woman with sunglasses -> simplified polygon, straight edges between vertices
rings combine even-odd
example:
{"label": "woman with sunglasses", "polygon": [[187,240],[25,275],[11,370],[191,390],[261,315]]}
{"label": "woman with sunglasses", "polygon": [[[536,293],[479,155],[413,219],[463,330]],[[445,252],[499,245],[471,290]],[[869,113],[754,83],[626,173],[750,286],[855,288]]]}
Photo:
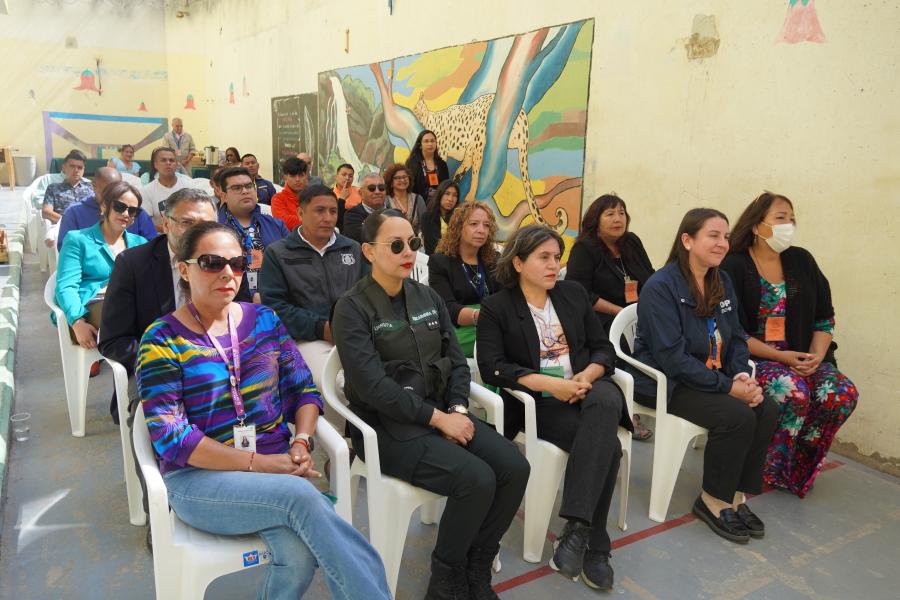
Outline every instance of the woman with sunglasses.
{"label": "woman with sunglasses", "polygon": [[389,167],[384,174],[387,196],[385,202],[386,208],[393,208],[403,213],[410,222],[416,235],[421,234],[421,219],[426,210],[425,202],[422,196],[411,190],[411,172],[405,165],[397,163]]}
{"label": "woman with sunglasses", "polygon": [[[514,445],[468,413],[470,372],[457,340],[445,304],[435,291],[409,278],[421,242],[402,213],[389,209],[373,213],[364,222],[362,251],[372,266],[371,272],[345,294],[335,305],[332,329],[337,349],[343,359],[346,395],[351,409],[377,432],[381,472],[419,487],[448,497],[431,562],[432,573],[425,599],[464,598],[497,599],[490,586],[492,561],[523,497],[530,466]],[[365,458],[360,432],[353,427],[350,434],[357,452]]]}
{"label": "woman with sunglasses", "polygon": [[[152,323],[142,337],[137,375],[146,422],[168,492],[170,505],[181,520],[198,529],[220,535],[259,533],[272,555],[258,597],[296,600],[306,591],[319,565],[333,598],[390,598],[381,559],[360,533],[335,513],[329,501],[307,479],[319,477],[310,453],[314,446],[313,434],[323,405],[309,370],[274,311],[262,305],[233,302],[248,263],[236,233],[225,225],[206,221],[191,227],[183,236],[176,252],[182,288],[188,301],[182,307]],[[286,422],[295,423],[297,435],[292,438]]]}
{"label": "woman with sunglasses", "polygon": [[108,185],[103,191],[100,201],[101,220],[93,226],[85,229],[70,231],[65,237],[58,259],[55,299],[57,304],[65,314],[72,341],[87,349],[96,348],[103,298],[117,255],[127,248],[144,244],[147,240],[143,237],[126,231],[139,212],[142,200],[140,192],[130,184],[120,181]]}
{"label": "woman with sunglasses", "polygon": [[[550,567],[572,580],[580,577],[592,588],[607,590],[613,587],[613,571],[609,563],[611,546],[606,524],[622,452],[617,435],[618,426],[633,429],[623,394],[609,377],[615,370],[616,354],[594,312],[586,290],[578,282],[558,281],[564,242],[554,230],[538,225],[529,225],[513,233],[496,264],[495,275],[504,289],[483,300],[477,331],[478,368],[486,384],[523,391],[535,397],[537,436],[569,453],[559,516],[567,521],[557,541]],[[512,439],[525,425],[522,404],[505,393],[505,434]]]}
{"label": "woman with sunglasses", "polygon": [[460,189],[457,183],[451,180],[445,180],[438,186],[437,191],[427,205],[427,209],[422,219],[422,236],[424,240],[424,247],[426,254],[432,254],[446,231],[448,224],[453,213],[460,204]]}
{"label": "woman with sunglasses", "polygon": [[435,253],[429,257],[429,284],[445,301],[451,320],[455,326],[456,336],[467,358],[472,358],[481,300],[501,288],[492,273],[497,254],[494,244],[497,227],[493,213],[487,205],[478,201],[466,202],[453,213],[444,235],[439,242]]}

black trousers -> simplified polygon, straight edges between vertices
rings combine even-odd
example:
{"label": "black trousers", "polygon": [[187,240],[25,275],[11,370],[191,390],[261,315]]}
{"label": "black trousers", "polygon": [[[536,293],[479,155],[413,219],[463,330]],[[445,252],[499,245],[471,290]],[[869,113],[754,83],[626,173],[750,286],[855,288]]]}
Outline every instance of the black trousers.
{"label": "black trousers", "polygon": [[[741,400],[724,393],[701,392],[679,384],[674,388],[668,407],[668,412],[710,430],[704,456],[703,490],[718,499],[731,504],[737,491],[756,495],[762,491],[762,474],[768,447],[777,425],[778,409],[774,401],[766,397],[761,404],[751,408]],[[655,407],[655,399],[636,395],[634,399],[643,404]]]}
{"label": "black trousers", "polygon": [[[379,454],[396,456],[397,451],[410,456],[421,456],[414,468],[411,479],[404,477],[395,461],[382,460],[381,469],[385,474],[406,480],[413,485],[448,497],[439,526],[434,554],[442,561],[453,566],[464,566],[467,562],[467,555],[471,547],[491,547],[498,544],[514,518],[523,497],[530,471],[528,462],[515,445],[478,419],[472,419],[476,433],[467,446],[461,446],[446,439],[437,432],[407,441],[398,441],[379,431]],[[355,447],[364,460],[362,444],[358,442]]]}
{"label": "black trousers", "polygon": [[606,527],[608,515],[617,477],[622,451],[617,435],[622,409],[622,395],[618,387],[609,380],[602,379],[594,382],[591,390],[581,402],[570,404],[551,398],[541,398],[536,403],[538,437],[569,452],[559,516],[566,519],[579,519],[592,525],[592,531],[589,546],[592,550],[610,552],[611,543]]}

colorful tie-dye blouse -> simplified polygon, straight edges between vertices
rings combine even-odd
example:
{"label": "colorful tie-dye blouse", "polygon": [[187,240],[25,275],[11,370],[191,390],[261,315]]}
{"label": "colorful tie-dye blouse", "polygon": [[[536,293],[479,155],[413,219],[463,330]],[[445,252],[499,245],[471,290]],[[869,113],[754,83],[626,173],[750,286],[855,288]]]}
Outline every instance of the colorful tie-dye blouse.
{"label": "colorful tie-dye blouse", "polygon": [[[770,317],[784,317],[786,313],[786,287],[784,282],[772,284],[760,276],[761,294],[757,324],[757,331],[753,332],[753,336],[765,342],[766,321]],[[832,318],[814,322],[813,330],[833,334],[835,320]],[[805,352],[809,350],[803,348],[789,349],[786,341],[774,341],[766,343],[779,350],[792,350],[800,352]]]}
{"label": "colorful tie-dye blouse", "polygon": [[[204,335],[193,332],[169,314],[154,322],[142,337],[137,378],[147,425],[153,445],[160,459],[160,471],[164,473],[186,466],[191,454],[205,435],[226,445],[233,445],[233,426],[237,424],[236,412],[231,398],[228,368]],[[257,451],[263,454],[285,453],[289,446],[290,433],[284,420],[293,422],[296,410],[306,404],[315,404],[322,410],[322,401],[309,369],[280,321],[269,307],[241,302],[243,318],[237,328],[240,347],[241,375],[240,389],[246,413],[245,424],[255,424],[257,433]],[[226,334],[217,338],[231,361],[230,336]]]}

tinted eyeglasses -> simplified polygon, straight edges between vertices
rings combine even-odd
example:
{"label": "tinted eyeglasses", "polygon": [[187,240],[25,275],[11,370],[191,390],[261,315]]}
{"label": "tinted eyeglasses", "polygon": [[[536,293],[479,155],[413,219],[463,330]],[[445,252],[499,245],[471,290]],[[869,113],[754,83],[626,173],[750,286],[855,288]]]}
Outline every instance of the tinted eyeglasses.
{"label": "tinted eyeglasses", "polygon": [[389,242],[367,242],[371,245],[384,245],[389,244],[391,252],[394,254],[399,254],[403,252],[405,245],[408,245],[411,251],[416,252],[422,247],[423,243],[422,239],[418,237],[414,237],[406,241],[400,239],[396,239]]}
{"label": "tinted eyeglasses", "polygon": [[197,264],[201,270],[211,273],[219,273],[228,265],[235,274],[240,274],[247,270],[248,264],[248,260],[246,254],[228,259],[217,255],[209,254],[204,254],[195,258],[182,261],[188,264]]}
{"label": "tinted eyeglasses", "polygon": [[113,200],[111,207],[114,212],[121,214],[128,213],[129,217],[136,218],[136,217],[141,209],[138,207],[130,206],[118,200]]}
{"label": "tinted eyeglasses", "polygon": [[385,184],[370,184],[366,186],[366,187],[369,192],[373,192],[377,189],[380,191],[385,191],[386,187]]}

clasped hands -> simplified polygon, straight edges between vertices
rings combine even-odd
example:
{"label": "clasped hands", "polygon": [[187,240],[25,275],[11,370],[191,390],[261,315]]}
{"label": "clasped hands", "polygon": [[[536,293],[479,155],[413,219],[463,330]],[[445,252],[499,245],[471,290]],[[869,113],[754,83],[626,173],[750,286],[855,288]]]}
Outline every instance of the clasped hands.
{"label": "clasped hands", "polygon": [[748,373],[743,372],[734,376],[732,386],[728,394],[744,402],[751,408],[755,407],[761,403],[763,399],[763,391],[755,379],[750,377]]}

